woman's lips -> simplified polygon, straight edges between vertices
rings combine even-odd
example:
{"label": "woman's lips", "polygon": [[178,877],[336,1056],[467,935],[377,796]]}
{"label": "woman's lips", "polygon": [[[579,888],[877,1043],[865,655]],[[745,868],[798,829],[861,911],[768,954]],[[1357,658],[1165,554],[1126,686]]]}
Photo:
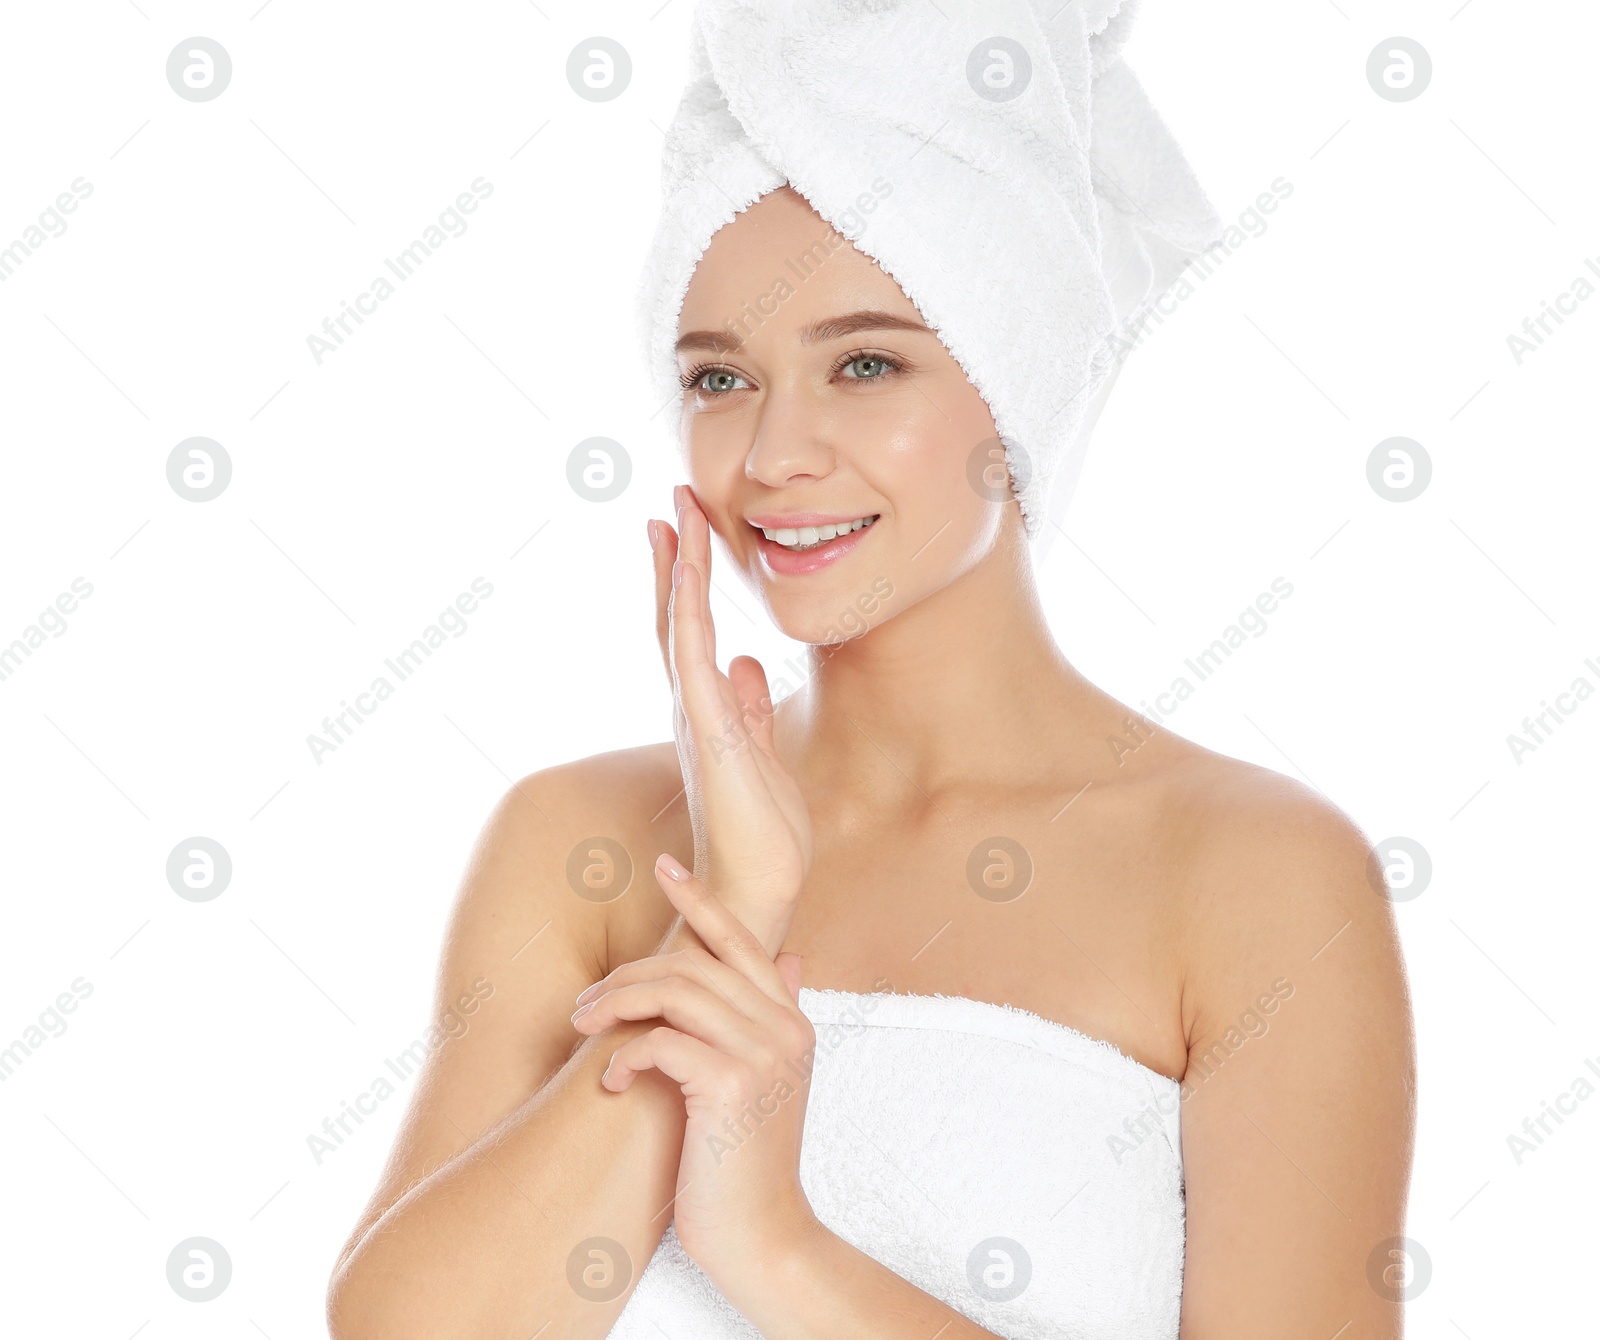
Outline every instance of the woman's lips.
{"label": "woman's lips", "polygon": [[758,549],[766,566],[777,575],[802,575],[823,569],[836,562],[860,544],[865,537],[881,523],[881,519],[872,523],[800,552],[792,551],[766,538],[764,534],[757,533]]}

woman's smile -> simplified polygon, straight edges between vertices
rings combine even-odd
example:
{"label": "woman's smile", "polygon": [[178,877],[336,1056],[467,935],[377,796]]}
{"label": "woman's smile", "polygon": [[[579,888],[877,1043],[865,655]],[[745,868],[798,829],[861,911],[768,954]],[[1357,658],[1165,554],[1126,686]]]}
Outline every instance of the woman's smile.
{"label": "woman's smile", "polygon": [[760,532],[756,545],[764,563],[774,575],[802,575],[828,567],[859,546],[881,514],[870,513],[848,518],[837,518],[815,513],[798,513],[789,515],[767,514],[750,518],[750,524]]}

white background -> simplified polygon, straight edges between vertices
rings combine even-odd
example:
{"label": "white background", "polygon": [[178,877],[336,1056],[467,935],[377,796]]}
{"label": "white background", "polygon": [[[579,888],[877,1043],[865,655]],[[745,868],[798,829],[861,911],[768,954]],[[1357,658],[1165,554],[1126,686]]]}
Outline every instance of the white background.
{"label": "white background", "polygon": [[[93,993],[0,1084],[5,1333],[68,1336],[317,1336],[327,1270],[373,1185],[409,1091],[403,1088],[318,1165],[306,1140],[426,1029],[440,932],[471,841],[509,781],[543,765],[671,736],[644,528],[681,478],[665,415],[650,400],[631,325],[633,287],[655,217],[660,143],[685,78],[690,0],[628,5],[487,0],[466,6],[99,2],[8,7],[0,53],[0,248],[82,176],[92,195],[0,285],[0,645],[16,637],[78,577],[94,592],[0,687],[5,919],[0,945],[0,1048],[81,978]],[[1227,218],[1283,176],[1294,195],[1134,356],[1101,422],[1069,520],[1042,573],[1051,620],[1069,658],[1124,702],[1145,702],[1279,576],[1295,593],[1168,724],[1198,742],[1311,781],[1376,839],[1408,835],[1432,855],[1432,883],[1398,908],[1420,1035],[1420,1127],[1409,1231],[1433,1265],[1410,1314],[1415,1335],[1490,1338],[1592,1331],[1599,1094],[1518,1164],[1506,1141],[1596,1058],[1595,698],[1518,764],[1506,737],[1580,675],[1600,688],[1600,625],[1594,597],[1598,295],[1518,367],[1506,338],[1600,258],[1600,199],[1593,170],[1600,22],[1590,5],[1279,0],[1215,6],[1151,0],[1128,54]],[[479,176],[494,187],[469,224],[319,367],[305,340]],[[466,627],[320,764],[305,740],[477,577],[494,586]],[[1384,102],[1365,82],[1368,52],[1399,33],[1430,50],[1435,79],[1415,102]],[[581,101],[565,82],[567,53],[598,33],[632,53],[633,84],[610,103]],[[614,503],[586,503],[566,485],[567,453],[597,434],[627,447],[634,481]],[[714,596],[724,657],[747,650],[774,666],[794,652],[730,577]],[[180,100],[164,80],[168,52],[198,33],[232,54],[232,84],[210,103]],[[234,1278],[213,1303],[180,1300],[165,1280],[168,1252],[192,1235],[224,1244]],[[1368,453],[1396,434],[1426,446],[1434,478],[1415,502],[1386,502],[1366,482]],[[184,501],[166,482],[168,453],[196,434],[224,444],[234,477],[214,502]],[[202,834],[231,854],[232,883],[212,902],[180,900],[164,875],[169,851]]]}

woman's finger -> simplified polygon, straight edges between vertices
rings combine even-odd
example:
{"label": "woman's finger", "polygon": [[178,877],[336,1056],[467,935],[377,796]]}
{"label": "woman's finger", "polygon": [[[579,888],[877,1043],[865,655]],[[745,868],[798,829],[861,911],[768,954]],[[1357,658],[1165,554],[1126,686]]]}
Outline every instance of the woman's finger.
{"label": "woman's finger", "polygon": [[656,864],[658,882],[675,907],[713,955],[721,962],[737,970],[772,1000],[787,1003],[791,998],[789,989],[765,951],[760,940],[696,877],[667,853],[663,853]]}
{"label": "woman's finger", "polygon": [[619,1093],[629,1087],[638,1073],[654,1068],[680,1084],[704,1091],[728,1077],[738,1063],[704,1043],[664,1024],[625,1042],[613,1055],[600,1081],[604,1087]]}
{"label": "woman's finger", "polygon": [[683,505],[680,511],[680,558],[686,557],[698,570],[703,580],[698,588],[702,594],[695,607],[702,624],[706,658],[713,667],[717,664],[715,627],[709,604],[709,596],[712,560],[711,549],[711,533],[709,519],[689,486],[682,486]]}
{"label": "woman's finger", "polygon": [[726,997],[700,983],[681,976],[670,976],[605,992],[573,1015],[572,1024],[578,1033],[599,1034],[619,1022],[659,1018],[677,1030],[702,1041],[726,1054],[753,1060],[764,1052],[764,1031]]}
{"label": "woman's finger", "polygon": [[579,1007],[606,991],[671,975],[682,975],[701,982],[735,999],[745,1013],[750,1014],[748,1006],[765,997],[735,970],[718,960],[699,944],[690,943],[672,951],[624,963],[584,990],[574,1001]]}
{"label": "woman's finger", "polygon": [[774,706],[764,668],[756,658],[746,655],[733,657],[727,673],[740,703],[740,731],[755,741],[762,751],[771,756],[774,752],[773,727]]}
{"label": "woman's finger", "polygon": [[728,1000],[747,1017],[758,1021],[768,1017],[775,1003],[768,994],[735,969],[720,961],[698,944],[685,944],[682,948],[623,964],[579,994],[574,1005],[580,1008],[605,994],[638,984],[678,977],[697,983]]}
{"label": "woman's finger", "polygon": [[728,714],[718,683],[719,671],[707,653],[707,618],[701,613],[704,602],[703,575],[695,565],[681,556],[673,565],[674,590],[669,602],[669,625],[670,666],[679,698],[697,741],[702,741],[721,728],[721,719]]}
{"label": "woman's finger", "polygon": [[679,546],[679,536],[667,522],[651,519],[648,524],[654,537],[653,556],[656,602],[656,626],[663,665],[670,685],[673,681],[668,640],[670,624],[669,615],[669,604],[672,591],[671,578],[672,566],[676,558]]}
{"label": "woman's finger", "polygon": [[680,502],[678,556],[674,571],[675,590],[671,601],[673,628],[671,640],[674,667],[681,697],[698,734],[705,738],[725,731],[727,718],[737,708],[733,693],[717,667],[715,627],[709,601],[711,559],[709,521],[688,486],[679,486],[675,493]]}
{"label": "woman's finger", "polygon": [[668,664],[686,732],[713,761],[722,761],[726,755],[739,752],[753,729],[771,757],[770,698],[763,670],[753,657],[741,658],[750,665],[742,670],[750,701],[745,700],[731,678],[717,669],[715,622],[709,605],[710,523],[688,486],[678,486],[673,492],[680,505],[678,516],[680,524],[674,578],[681,576],[681,584],[672,589],[668,604]]}

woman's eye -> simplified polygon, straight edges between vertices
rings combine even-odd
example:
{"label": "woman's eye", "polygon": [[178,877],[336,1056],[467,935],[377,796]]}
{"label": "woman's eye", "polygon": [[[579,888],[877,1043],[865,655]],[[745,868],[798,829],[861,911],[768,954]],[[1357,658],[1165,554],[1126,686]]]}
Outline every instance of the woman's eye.
{"label": "woman's eye", "polygon": [[698,367],[684,374],[679,379],[686,392],[707,392],[716,397],[749,384],[737,374],[720,368]]}
{"label": "woman's eye", "polygon": [[[750,384],[740,375],[728,369],[702,367],[687,372],[680,379],[686,390],[704,393],[715,399],[740,389],[749,389]],[[863,381],[884,379],[885,375],[900,371],[900,366],[894,359],[869,355],[858,355],[839,366],[838,373],[847,379]]]}
{"label": "woman's eye", "polygon": [[702,375],[695,384],[695,389],[704,390],[714,393],[723,393],[747,385],[737,374],[723,370],[711,370]]}
{"label": "woman's eye", "polygon": [[894,366],[889,360],[871,356],[859,356],[847,362],[841,370],[849,379],[869,380],[881,379],[884,371]]}

